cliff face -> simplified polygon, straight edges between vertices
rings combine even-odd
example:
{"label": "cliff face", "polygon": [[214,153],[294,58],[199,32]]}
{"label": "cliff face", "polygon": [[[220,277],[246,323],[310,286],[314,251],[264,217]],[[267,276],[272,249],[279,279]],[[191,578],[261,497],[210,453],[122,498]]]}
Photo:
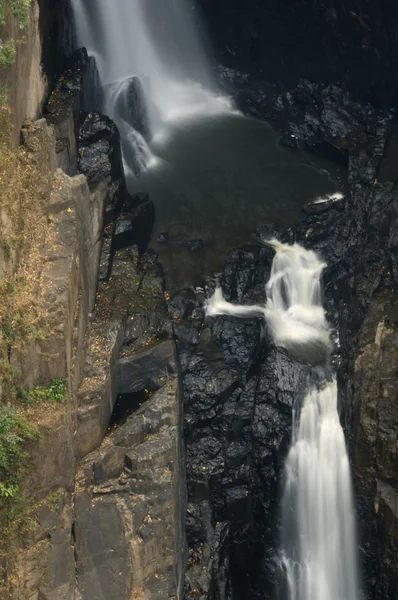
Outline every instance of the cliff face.
{"label": "cliff face", "polygon": [[[163,279],[154,253],[146,252],[154,216],[153,206],[146,194],[133,197],[126,193],[119,134],[112,120],[98,112],[101,99],[95,63],[82,48],[63,60],[65,67],[44,107],[45,118],[24,125],[21,148],[1,157],[0,172],[6,182],[1,197],[0,214],[3,224],[0,260],[0,287],[2,302],[0,317],[1,415],[12,414],[30,430],[25,464],[19,465],[18,493],[3,460],[0,465],[3,492],[5,481],[12,497],[0,500],[0,593],[3,598],[91,599],[93,595],[115,599],[174,598],[180,594],[184,559],[184,488],[180,399],[174,347],[163,289]],[[7,149],[8,119],[0,138]],[[10,159],[14,168],[6,171]]]}
{"label": "cliff face", "polygon": [[255,0],[217,0],[199,0],[222,63],[245,72],[254,72],[267,80],[277,80],[288,81],[291,86],[300,78],[308,78],[317,81],[339,81],[366,97],[393,100],[397,90],[398,40],[398,9],[394,0],[385,0],[381,2],[370,2],[363,0],[271,0],[262,3]]}

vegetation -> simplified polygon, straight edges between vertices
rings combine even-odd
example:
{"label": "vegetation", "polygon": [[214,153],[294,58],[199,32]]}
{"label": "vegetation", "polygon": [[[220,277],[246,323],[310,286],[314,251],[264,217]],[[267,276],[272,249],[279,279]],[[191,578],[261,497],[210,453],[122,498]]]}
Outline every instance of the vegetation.
{"label": "vegetation", "polygon": [[62,403],[67,396],[67,381],[61,378],[54,378],[47,386],[37,386],[30,390],[18,389],[18,395],[25,405],[40,402],[51,402]]}
{"label": "vegetation", "polygon": [[[19,25],[20,29],[24,29],[28,23],[29,15],[29,8],[32,0],[0,0],[0,26],[5,25],[6,21],[7,13],[11,13]],[[5,67],[11,67],[15,60],[17,52],[16,44],[16,40],[12,39],[0,39],[0,66]],[[0,106],[7,104],[8,89],[5,83],[0,80]]]}
{"label": "vegetation", "polygon": [[11,66],[14,62],[16,55],[16,45],[14,39],[10,39],[0,43],[0,64],[4,66]]}
{"label": "vegetation", "polygon": [[0,107],[6,104],[7,100],[8,93],[8,89],[6,85],[0,82]]}
{"label": "vegetation", "polygon": [[28,20],[28,10],[32,0],[0,0],[0,24],[4,24],[6,19],[7,9],[9,9],[18,23],[22,30],[27,24]]}
{"label": "vegetation", "polygon": [[0,406],[0,511],[5,500],[14,500],[19,496],[20,490],[20,482],[26,461],[28,455],[23,445],[28,441],[37,437],[37,433],[34,427],[29,424],[22,413],[16,408],[7,404],[6,406]]}

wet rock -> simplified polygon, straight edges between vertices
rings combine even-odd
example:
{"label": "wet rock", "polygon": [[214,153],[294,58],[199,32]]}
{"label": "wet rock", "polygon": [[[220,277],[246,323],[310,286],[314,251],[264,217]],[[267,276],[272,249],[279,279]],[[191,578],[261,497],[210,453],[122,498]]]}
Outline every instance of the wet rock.
{"label": "wet rock", "polygon": [[106,202],[104,219],[106,225],[113,220],[117,211],[124,199],[126,194],[119,133],[116,126],[109,117],[96,113],[89,113],[79,128],[78,171],[86,175],[91,191],[101,184],[106,184]]}
{"label": "wet rock", "polygon": [[147,196],[144,201],[136,206],[134,206],[133,199],[129,202],[128,212],[123,211],[116,222],[116,227],[113,242],[113,247],[115,250],[133,245],[137,245],[141,254],[147,250],[152,231],[155,218],[155,209],[152,201]]}
{"label": "wet rock", "polygon": [[114,112],[122,119],[145,137],[149,134],[149,128],[148,109],[143,86],[139,77],[131,77],[119,82],[108,85],[110,97],[110,102],[112,102]]}
{"label": "wet rock", "polygon": [[99,111],[101,106],[102,96],[98,72],[94,57],[89,57],[85,48],[80,48],[67,61],[66,68],[58,80],[45,108],[45,116],[48,122],[54,125],[57,143],[56,149],[57,153],[57,163],[67,174],[72,175],[76,174],[77,166],[77,136],[81,111]]}

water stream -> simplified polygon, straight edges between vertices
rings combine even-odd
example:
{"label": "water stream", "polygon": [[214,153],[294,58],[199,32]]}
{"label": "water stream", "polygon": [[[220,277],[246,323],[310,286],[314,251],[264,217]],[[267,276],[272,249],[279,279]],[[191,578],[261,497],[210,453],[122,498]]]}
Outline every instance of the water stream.
{"label": "water stream", "polygon": [[267,302],[265,306],[236,306],[224,300],[220,287],[207,303],[206,311],[208,315],[227,314],[243,317],[255,314],[264,317],[275,343],[288,351],[295,359],[310,365],[306,391],[302,399],[299,390],[293,417],[293,431],[292,442],[285,466],[285,483],[283,495],[282,537],[280,563],[285,590],[289,600],[358,600],[359,594],[356,541],[351,476],[344,435],[339,418],[337,400],[337,386],[328,366],[328,356],[331,349],[330,332],[322,307],[320,277],[325,264],[315,253],[296,244],[289,246],[272,239],[269,243],[277,251],[273,261],[270,279],[266,286]]}

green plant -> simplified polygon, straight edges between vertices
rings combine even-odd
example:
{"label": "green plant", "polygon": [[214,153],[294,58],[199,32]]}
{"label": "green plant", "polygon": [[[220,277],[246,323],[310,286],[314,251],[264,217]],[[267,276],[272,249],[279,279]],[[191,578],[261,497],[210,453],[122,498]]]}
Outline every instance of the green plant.
{"label": "green plant", "polygon": [[37,432],[34,427],[29,424],[23,415],[13,406],[0,406],[0,502],[8,499],[14,500],[19,496],[21,476],[23,472],[28,455],[24,447],[26,442],[37,437]]}
{"label": "green plant", "polygon": [[16,55],[16,47],[14,39],[9,39],[4,41],[0,42],[0,64],[4,66],[10,66],[14,63]]}
{"label": "green plant", "polygon": [[67,383],[64,379],[58,378],[54,378],[47,386],[37,386],[30,390],[25,390],[21,387],[18,391],[18,395],[24,404],[28,404],[47,401],[61,403],[64,401],[67,394]]}
{"label": "green plant", "polygon": [[17,21],[21,29],[27,25],[29,15],[28,10],[32,0],[0,0],[0,25],[5,23],[7,9],[10,9],[14,17]]}
{"label": "green plant", "polygon": [[6,85],[0,82],[0,106],[4,105],[7,103],[8,93],[8,89]]}

